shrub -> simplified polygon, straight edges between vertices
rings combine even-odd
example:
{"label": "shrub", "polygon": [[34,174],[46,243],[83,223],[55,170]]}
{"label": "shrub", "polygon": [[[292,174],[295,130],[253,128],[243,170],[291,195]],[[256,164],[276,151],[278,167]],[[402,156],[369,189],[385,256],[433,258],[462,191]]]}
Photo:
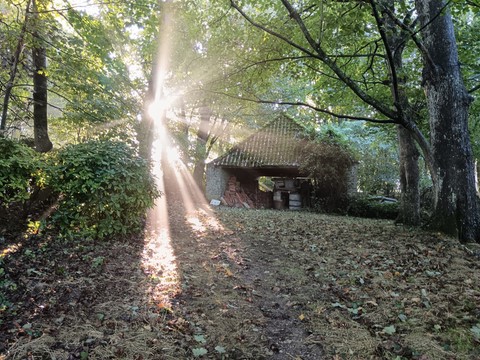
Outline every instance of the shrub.
{"label": "shrub", "polygon": [[396,219],[398,215],[399,208],[398,207],[398,202],[383,202],[379,201],[377,197],[363,196],[356,196],[350,198],[348,207],[347,214],[353,216],[371,218],[392,219]]}
{"label": "shrub", "polygon": [[60,151],[57,157],[57,162],[51,169],[51,184],[61,194],[57,211],[52,218],[52,223],[60,228],[61,232],[67,234],[103,238],[116,234],[125,234],[139,230],[142,222],[142,216],[148,208],[152,206],[155,199],[160,195],[150,174],[148,163],[137,155],[133,149],[124,143],[112,141],[93,141],[75,145],[70,145]]}
{"label": "shrub", "polygon": [[310,141],[303,142],[299,143],[297,151],[300,153],[300,171],[309,175],[313,180],[313,193],[314,209],[329,212],[341,212],[345,211],[346,205],[346,198],[348,190],[348,175],[356,161],[353,152],[337,133],[331,130],[325,132],[308,136]]}
{"label": "shrub", "polygon": [[19,142],[7,139],[0,138],[0,205],[5,208],[9,207],[12,203],[23,203],[28,200],[34,191],[39,187],[44,186],[45,175],[41,170],[42,166],[42,162],[39,154],[27,146]]}

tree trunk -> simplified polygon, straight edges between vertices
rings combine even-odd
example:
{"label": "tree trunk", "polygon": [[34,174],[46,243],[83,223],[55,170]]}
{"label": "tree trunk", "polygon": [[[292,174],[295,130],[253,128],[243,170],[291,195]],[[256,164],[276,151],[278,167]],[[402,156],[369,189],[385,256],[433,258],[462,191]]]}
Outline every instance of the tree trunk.
{"label": "tree trunk", "polygon": [[34,127],[34,140],[36,152],[47,152],[51,150],[53,146],[48,135],[48,119],[47,98],[48,92],[47,71],[47,63],[46,48],[42,45],[42,40],[39,35],[39,30],[43,25],[40,21],[37,7],[36,0],[32,0],[33,20],[33,36],[34,40],[32,52],[33,68],[33,105]]}
{"label": "tree trunk", "polygon": [[400,153],[399,159],[400,165],[400,177],[401,199],[399,211],[399,215],[396,222],[400,222],[406,225],[419,225],[420,221],[420,204],[419,181],[419,170],[418,163],[419,153],[411,133],[407,129],[400,125],[397,126],[397,131]]}
{"label": "tree trunk", "polygon": [[210,119],[212,115],[211,111],[207,106],[200,108],[200,121],[199,128],[197,132],[197,138],[195,156],[195,162],[194,166],[193,177],[200,189],[203,189],[204,185],[205,162],[207,155],[207,144],[209,137],[210,123]]}
{"label": "tree trunk", "polygon": [[444,0],[416,0],[416,8],[420,18],[421,32],[425,47],[428,53],[428,58],[424,65],[423,84],[426,94],[430,120],[430,132],[432,154],[435,162],[434,205],[432,227],[446,233],[456,236],[462,241],[474,241],[479,239],[480,221],[475,184],[473,155],[468,130],[468,109],[472,100],[466,90],[461,76],[458,56],[452,20]]}
{"label": "tree trunk", "polygon": [[[144,99],[144,107],[141,119],[137,129],[137,139],[139,146],[139,155],[146,160],[150,161],[152,157],[152,149],[154,138],[154,126],[153,109],[149,107],[154,105],[154,94],[155,90],[153,88],[152,81],[150,81],[147,92]],[[152,73],[155,72],[155,64],[152,68]]]}
{"label": "tree trunk", "polygon": [[[406,225],[411,225],[415,226],[420,224],[420,212],[419,171],[418,162],[419,154],[413,134],[406,128],[402,125],[397,125],[397,131],[398,143],[400,151],[399,156],[399,167],[401,198],[398,218],[395,220]],[[380,2],[382,5],[382,17],[378,19],[380,29],[383,33],[385,44],[389,48],[390,54],[389,58],[391,87],[391,92],[398,110],[402,115],[402,123],[410,124],[415,122],[413,114],[405,89],[406,77],[397,75],[403,73],[403,53],[410,35],[398,28],[392,19],[385,11],[387,8],[391,13],[395,13],[395,0],[384,0]]]}
{"label": "tree trunk", "polygon": [[34,48],[32,52],[33,64],[34,64],[33,85],[33,103],[34,125],[34,135],[35,149],[39,152],[47,152],[51,150],[53,146],[48,135],[48,123],[47,100],[47,93],[48,95],[46,69],[47,65],[46,50],[44,47],[40,46]]}

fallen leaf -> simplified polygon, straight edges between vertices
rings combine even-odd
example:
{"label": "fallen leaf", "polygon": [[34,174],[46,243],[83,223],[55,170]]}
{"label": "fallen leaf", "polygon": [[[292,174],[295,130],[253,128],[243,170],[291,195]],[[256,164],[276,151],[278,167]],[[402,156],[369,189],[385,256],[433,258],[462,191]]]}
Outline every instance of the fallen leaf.
{"label": "fallen leaf", "polygon": [[194,339],[198,342],[203,344],[206,343],[206,339],[205,339],[204,335],[198,334],[196,335],[194,335]]}
{"label": "fallen leaf", "polygon": [[226,353],[226,349],[222,346],[216,346],[215,349],[218,353],[222,354]]}
{"label": "fallen leaf", "polygon": [[204,355],[208,353],[208,350],[202,347],[203,348],[193,348],[192,351],[194,357],[199,357]]}
{"label": "fallen leaf", "polygon": [[396,331],[396,329],[394,325],[389,325],[391,326],[384,327],[382,331],[384,333],[389,335],[393,335]]}

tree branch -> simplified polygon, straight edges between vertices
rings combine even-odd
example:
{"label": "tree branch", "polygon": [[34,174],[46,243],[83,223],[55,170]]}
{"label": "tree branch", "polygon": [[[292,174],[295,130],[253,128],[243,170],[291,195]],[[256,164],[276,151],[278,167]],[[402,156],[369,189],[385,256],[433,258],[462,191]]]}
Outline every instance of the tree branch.
{"label": "tree branch", "polygon": [[388,8],[384,8],[385,11],[395,24],[408,33],[419,50],[422,55],[424,59],[429,65],[433,69],[436,67],[434,62],[429,53],[423,44],[419,38],[418,40],[417,33],[421,30],[414,32],[412,28],[396,17],[394,13]]}
{"label": "tree branch", "polygon": [[262,104],[283,105],[300,106],[309,108],[318,112],[326,114],[334,117],[339,119],[343,119],[355,121],[365,121],[374,123],[389,124],[399,124],[398,120],[392,119],[382,119],[372,118],[361,116],[354,116],[336,113],[326,109],[320,108],[316,106],[303,102],[295,101],[278,101],[259,99],[255,99],[235,96],[227,93],[218,92],[214,91],[209,91],[212,93],[225,96],[239,100],[257,103]]}
{"label": "tree branch", "polygon": [[380,16],[376,5],[375,0],[371,0],[370,2],[375,20],[376,20],[377,27],[381,36],[387,56],[387,60],[392,80],[392,87],[394,96],[394,100],[397,110],[400,115],[400,121],[404,122],[403,121],[403,110],[400,104],[400,99],[398,87],[398,79],[397,75],[394,61],[390,44],[391,43],[387,37],[384,27],[384,23]]}
{"label": "tree branch", "polygon": [[397,119],[398,115],[395,111],[391,111],[388,107],[383,105],[366,93],[348,76],[336,65],[335,61],[330,58],[324,51],[319,44],[316,44],[299,15],[287,0],[281,0],[289,12],[291,17],[295,20],[300,28],[305,30],[303,33],[314,52],[294,42],[285,36],[266,27],[256,22],[242,10],[234,0],[230,0],[231,6],[235,9],[253,26],[285,42],[294,48],[308,55],[321,61],[333,71],[351,90],[355,94],[363,101],[374,108],[383,115],[391,119]]}
{"label": "tree branch", "polygon": [[480,84],[478,84],[469,90],[468,89],[468,93],[472,93],[480,89]]}

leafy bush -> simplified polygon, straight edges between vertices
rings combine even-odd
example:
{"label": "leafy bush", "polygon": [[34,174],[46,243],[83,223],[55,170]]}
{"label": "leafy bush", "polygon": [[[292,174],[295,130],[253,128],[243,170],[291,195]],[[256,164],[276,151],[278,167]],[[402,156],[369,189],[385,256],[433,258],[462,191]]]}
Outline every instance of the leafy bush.
{"label": "leafy bush", "polygon": [[345,210],[348,187],[349,173],[356,162],[355,157],[348,145],[342,138],[331,129],[327,129],[325,132],[318,134],[311,134],[308,142],[301,142],[298,147],[301,161],[300,166],[301,171],[308,174],[313,180],[313,188],[314,208],[318,208],[318,210],[330,212],[341,212]]}
{"label": "leafy bush", "polygon": [[57,211],[52,217],[52,221],[63,233],[102,238],[116,234],[124,234],[138,230],[141,226],[142,216],[146,210],[153,205],[154,201],[159,195],[149,169],[148,163],[137,155],[133,149],[124,143],[112,141],[93,141],[75,145],[70,145],[60,151],[57,157],[57,163],[51,169],[51,184],[61,194]]}
{"label": "leafy bush", "polygon": [[398,217],[399,206],[398,202],[380,202],[378,198],[366,196],[356,196],[351,198],[350,197],[347,214],[353,216],[371,218],[394,219]]}
{"label": "leafy bush", "polygon": [[19,142],[11,140],[0,138],[0,204],[7,209],[11,203],[20,202],[22,203],[28,200],[37,187],[43,187],[45,178],[41,169],[43,165],[39,154],[27,146]]}

